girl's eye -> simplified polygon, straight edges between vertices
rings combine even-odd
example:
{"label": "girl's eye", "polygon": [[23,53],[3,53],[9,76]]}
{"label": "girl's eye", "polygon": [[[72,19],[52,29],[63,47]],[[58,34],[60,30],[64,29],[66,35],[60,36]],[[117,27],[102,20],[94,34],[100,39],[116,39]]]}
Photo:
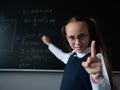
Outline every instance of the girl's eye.
{"label": "girl's eye", "polygon": [[87,35],[85,34],[80,34],[78,37],[78,39],[82,39],[86,38]]}
{"label": "girl's eye", "polygon": [[70,36],[69,35],[68,40],[73,41],[77,40],[75,39],[82,40],[87,39],[85,38],[89,36],[88,35],[83,33],[81,34],[80,34],[77,36]]}

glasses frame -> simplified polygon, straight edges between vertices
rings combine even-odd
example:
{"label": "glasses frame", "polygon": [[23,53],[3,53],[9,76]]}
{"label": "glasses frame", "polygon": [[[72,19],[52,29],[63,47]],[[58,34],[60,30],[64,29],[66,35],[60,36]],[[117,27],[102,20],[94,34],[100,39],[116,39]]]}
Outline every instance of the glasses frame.
{"label": "glasses frame", "polygon": [[68,41],[73,42],[77,41],[76,40],[76,39],[81,40],[86,40],[88,38],[88,34],[84,33],[82,33],[76,36],[72,36],[74,35],[67,36]]}

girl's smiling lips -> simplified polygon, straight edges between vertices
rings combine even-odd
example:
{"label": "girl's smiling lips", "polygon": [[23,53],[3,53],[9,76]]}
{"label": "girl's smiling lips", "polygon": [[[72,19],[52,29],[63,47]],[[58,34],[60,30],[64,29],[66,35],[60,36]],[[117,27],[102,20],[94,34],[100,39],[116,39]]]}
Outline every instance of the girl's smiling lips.
{"label": "girl's smiling lips", "polygon": [[82,46],[77,46],[73,48],[80,50],[82,49]]}

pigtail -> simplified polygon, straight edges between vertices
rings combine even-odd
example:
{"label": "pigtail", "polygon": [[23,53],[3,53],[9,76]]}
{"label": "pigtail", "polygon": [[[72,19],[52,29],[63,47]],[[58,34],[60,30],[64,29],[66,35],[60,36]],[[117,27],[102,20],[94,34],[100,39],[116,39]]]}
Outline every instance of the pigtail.
{"label": "pigtail", "polygon": [[[112,68],[110,64],[110,61],[109,62],[110,58],[108,57],[108,54],[107,54],[107,48],[106,48],[106,44],[105,44],[101,35],[102,35],[100,32],[100,30],[99,29],[101,28],[97,24],[96,20],[94,18],[89,18],[90,21],[94,24],[94,28],[97,30],[94,30],[95,33],[94,33],[94,35],[91,35],[96,37],[98,37],[96,38],[96,48],[98,52],[102,53],[104,57],[105,65],[106,65],[107,71],[108,72],[108,76],[110,81],[110,85],[111,85],[111,90],[118,90],[116,89],[115,82],[112,81],[115,81],[113,77]],[[93,31],[92,32],[93,32]],[[95,31],[96,31],[96,32]]]}

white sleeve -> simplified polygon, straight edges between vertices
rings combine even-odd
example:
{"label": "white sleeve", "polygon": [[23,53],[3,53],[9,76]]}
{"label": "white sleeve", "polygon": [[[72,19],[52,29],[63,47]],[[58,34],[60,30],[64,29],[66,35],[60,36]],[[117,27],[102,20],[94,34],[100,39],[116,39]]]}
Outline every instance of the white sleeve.
{"label": "white sleeve", "polygon": [[97,84],[93,82],[91,76],[90,79],[92,86],[93,90],[111,90],[111,88],[109,80],[107,71],[104,60],[103,56],[100,52],[98,55],[97,53],[97,57],[101,59],[102,63],[102,70],[103,76],[103,80],[101,80],[101,82]]}
{"label": "white sleeve", "polygon": [[70,54],[68,53],[66,53],[61,50],[54,45],[52,44],[51,43],[48,47],[49,50],[60,60],[64,63],[66,64],[70,56]]}

